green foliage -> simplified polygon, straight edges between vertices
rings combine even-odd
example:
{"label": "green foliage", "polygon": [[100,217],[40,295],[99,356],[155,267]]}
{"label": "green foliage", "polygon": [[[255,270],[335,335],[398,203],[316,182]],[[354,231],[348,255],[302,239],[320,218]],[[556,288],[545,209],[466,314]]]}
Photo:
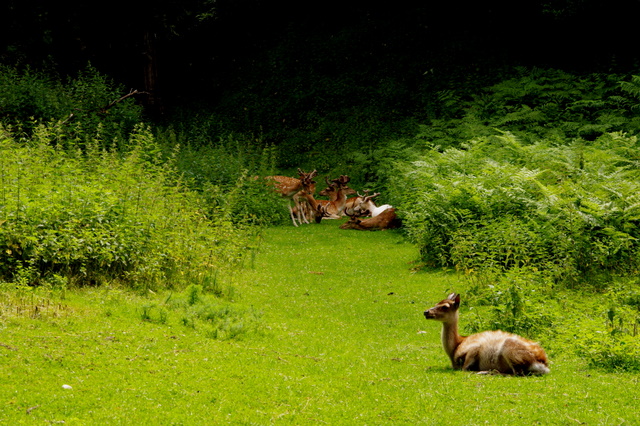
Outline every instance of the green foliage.
{"label": "green foliage", "polygon": [[147,322],[166,325],[176,321],[183,326],[197,330],[207,337],[221,340],[238,339],[260,331],[260,314],[251,309],[236,306],[229,301],[220,299],[218,295],[204,292],[202,286],[197,284],[189,284],[181,293],[171,294],[162,302],[154,300],[142,304],[139,309],[140,319]]}
{"label": "green foliage", "polygon": [[[523,418],[539,424],[605,424],[607,418],[620,423],[638,424],[640,413],[632,409],[640,394],[637,370],[611,371],[590,367],[573,334],[598,336],[591,320],[595,316],[605,334],[607,296],[595,293],[578,300],[575,290],[562,292],[544,304],[554,317],[554,324],[535,335],[550,356],[551,373],[542,377],[510,377],[472,374],[453,370],[442,346],[439,323],[426,321],[421,312],[452,290],[463,293],[461,325],[476,322],[476,312],[490,311],[493,299],[517,307],[515,318],[542,325],[531,312],[527,297],[538,298],[533,286],[525,286],[530,279],[542,285],[536,273],[513,275],[523,298],[495,294],[498,299],[467,297],[466,282],[453,274],[430,271],[407,273],[407,265],[418,251],[394,232],[345,234],[334,220],[312,227],[277,226],[265,230],[262,248],[256,256],[256,267],[236,272],[235,286],[242,299],[233,301],[212,295],[200,281],[190,281],[191,289],[138,294],[113,286],[68,290],[61,309],[32,319],[31,294],[45,293],[43,287],[21,289],[21,300],[2,293],[15,291],[6,286],[0,290],[0,303],[20,303],[0,314],[2,354],[0,392],[6,398],[0,417],[5,424],[60,422],[87,424],[158,424],[158,404],[170,400],[170,406],[161,405],[163,423],[212,424],[353,424],[355,419],[362,424],[523,425]],[[509,285],[489,278],[476,284],[498,285],[506,291]],[[564,327],[567,318],[576,321],[568,337]],[[296,259],[296,267],[282,267],[282,259]],[[197,293],[197,301],[190,306],[192,292]],[[631,292],[620,289],[620,295],[633,296]],[[15,306],[25,307],[18,317]]]}
{"label": "green foliage", "polygon": [[638,97],[637,92],[638,80],[635,75],[628,81],[622,81],[626,76],[614,74],[575,75],[560,70],[519,68],[513,76],[489,87],[484,88],[472,95],[472,99],[455,104],[460,111],[444,119],[438,117],[422,128],[417,138],[428,145],[442,149],[457,147],[468,140],[483,136],[499,134],[496,129],[512,132],[526,143],[533,143],[543,138],[555,144],[565,144],[574,138],[592,141],[609,132],[628,132],[637,133],[640,129],[640,122],[635,111]]}
{"label": "green foliage", "polygon": [[0,279],[9,280],[23,279],[29,283],[39,283],[51,276],[63,276],[77,284],[96,284],[116,280],[137,288],[182,286],[185,270],[195,268],[214,270],[238,263],[250,244],[251,234],[246,227],[231,223],[225,215],[208,206],[201,195],[188,189],[170,159],[165,161],[160,148],[147,128],[139,126],[126,144],[132,148],[124,153],[99,149],[99,144],[84,146],[84,153],[54,147],[51,143],[55,129],[41,125],[36,129],[33,140],[27,144],[17,144],[5,130],[0,145]]}
{"label": "green foliage", "polygon": [[[473,306],[469,313],[472,319],[465,321],[469,334],[485,330],[494,330],[498,329],[522,335],[531,338],[544,338],[547,342],[555,334],[554,328],[555,324],[562,316],[559,303],[554,296],[552,289],[553,285],[548,276],[534,268],[523,267],[513,269],[505,273],[489,269],[485,269],[477,275],[467,276],[470,286],[465,302],[465,306]],[[489,306],[488,310],[482,306]]]}
{"label": "green foliage", "polygon": [[427,151],[420,161],[402,165],[403,175],[395,180],[393,188],[404,215],[408,236],[421,247],[423,261],[430,266],[454,266],[466,272],[487,268],[506,270],[516,267],[533,266],[549,271],[555,279],[571,284],[582,276],[607,271],[615,273],[631,273],[638,270],[639,210],[638,195],[637,138],[617,133],[604,135],[590,145],[582,143],[556,147],[544,142],[526,145],[511,134],[505,133],[497,136],[479,138],[458,149],[451,148],[443,152]]}
{"label": "green foliage", "polygon": [[576,336],[576,352],[585,357],[590,366],[607,371],[640,371],[640,289],[638,279],[634,278],[612,286],[606,294],[606,303],[598,306],[597,317],[600,321],[597,329],[588,329]]}
{"label": "green foliage", "polygon": [[99,74],[95,68],[88,66],[74,78],[70,78],[64,83],[54,76],[41,72],[28,69],[22,70],[0,65],[0,122],[6,126],[11,126],[18,129],[30,138],[37,130],[40,123],[55,123],[51,143],[74,146],[97,142],[104,147],[119,146],[127,142],[129,134],[141,119],[142,109],[133,103],[133,97],[122,99],[125,95],[123,88],[104,75]]}
{"label": "green foliage", "polygon": [[[221,129],[215,125],[215,117],[191,117],[185,121],[172,126],[156,127],[154,133],[159,145],[164,146],[165,156],[172,157],[176,168],[188,186],[200,193],[205,200],[208,207],[208,213],[220,215],[233,223],[244,224],[272,225],[286,223],[289,219],[286,201],[272,191],[262,177],[275,174],[278,152],[274,146],[264,144],[261,140],[230,134],[221,134]],[[298,176],[295,171],[291,176]],[[179,147],[175,153],[171,151]]]}

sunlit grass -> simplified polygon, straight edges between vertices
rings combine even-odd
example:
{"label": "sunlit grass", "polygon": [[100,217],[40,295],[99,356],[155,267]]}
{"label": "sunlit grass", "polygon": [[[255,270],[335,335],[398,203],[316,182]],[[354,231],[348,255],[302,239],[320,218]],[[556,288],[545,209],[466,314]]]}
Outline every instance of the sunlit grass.
{"label": "sunlit grass", "polygon": [[[146,297],[116,288],[87,289],[46,296],[65,306],[65,315],[34,318],[28,315],[0,316],[0,423],[7,424],[215,424],[424,424],[451,425],[594,424],[638,424],[640,418],[635,409],[639,374],[616,374],[587,369],[586,363],[571,352],[554,347],[550,375],[521,378],[473,375],[452,370],[440,343],[440,325],[423,320],[422,311],[451,290],[465,292],[454,273],[410,271],[419,254],[395,232],[340,231],[334,221],[318,225],[267,229],[252,265],[234,277],[235,301],[224,301],[239,318],[260,323],[231,339],[213,339],[208,332],[213,325],[189,310],[189,292],[150,294]],[[154,310],[144,315],[145,305],[165,309],[164,321]],[[214,305],[219,302],[202,293],[202,304]],[[190,313],[194,323],[182,321]]]}

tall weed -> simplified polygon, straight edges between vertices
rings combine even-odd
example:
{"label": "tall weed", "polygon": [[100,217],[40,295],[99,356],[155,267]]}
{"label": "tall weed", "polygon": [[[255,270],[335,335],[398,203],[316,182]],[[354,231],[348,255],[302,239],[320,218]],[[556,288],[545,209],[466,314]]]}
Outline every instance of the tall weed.
{"label": "tall weed", "polygon": [[184,284],[185,270],[192,268],[218,269],[238,263],[250,245],[250,236],[245,227],[232,223],[213,209],[209,209],[201,195],[187,188],[171,161],[166,161],[148,128],[140,125],[127,142],[131,149],[125,152],[102,149],[98,143],[81,150],[62,149],[51,144],[54,128],[40,125],[30,143],[20,144],[14,141],[8,131],[4,131],[0,146],[0,178],[2,185],[0,196],[0,277],[4,280],[14,280],[19,270],[31,271],[30,283],[39,283],[51,276],[61,275],[78,284],[98,284],[114,280],[131,287],[180,286]]}
{"label": "tall weed", "polygon": [[577,353],[585,357],[591,366],[608,371],[640,371],[640,290],[637,278],[623,280],[617,280],[606,293],[607,304],[601,304],[594,313],[599,320],[600,327],[595,329],[589,329],[585,332],[577,334],[575,348]]}

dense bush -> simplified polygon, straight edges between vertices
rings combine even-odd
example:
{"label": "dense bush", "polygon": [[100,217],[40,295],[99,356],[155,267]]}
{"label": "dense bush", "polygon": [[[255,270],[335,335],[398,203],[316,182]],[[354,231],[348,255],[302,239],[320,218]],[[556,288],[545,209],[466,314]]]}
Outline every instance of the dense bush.
{"label": "dense bush", "polygon": [[638,219],[640,215],[637,156],[638,142],[637,137],[620,134],[605,134],[589,145],[581,143],[555,147],[543,142],[530,145],[521,144],[512,134],[481,138],[470,142],[462,149],[449,149],[444,152],[430,151],[421,160],[410,165],[396,184],[397,200],[404,212],[408,236],[419,245],[425,263],[434,266],[454,266],[466,271],[497,267],[506,270],[514,267],[533,266],[551,271],[557,280],[570,281],[584,274],[607,271],[624,273],[638,271]]}
{"label": "dense bush", "polygon": [[476,275],[466,276],[470,284],[466,299],[466,305],[474,307],[489,307],[480,314],[477,309],[471,308],[466,328],[469,333],[473,333],[485,330],[499,329],[533,338],[543,338],[547,340],[555,333],[554,327],[560,318],[560,304],[553,292],[553,284],[547,275],[535,268],[529,267],[521,267],[502,272],[496,270],[486,269]]}
{"label": "dense bush", "polygon": [[130,149],[122,152],[101,149],[98,144],[84,145],[82,150],[55,148],[51,142],[56,128],[42,125],[35,129],[33,139],[25,144],[16,143],[8,131],[2,131],[0,145],[0,279],[35,283],[65,277],[72,283],[97,284],[106,281],[119,281],[133,287],[182,286],[199,273],[209,274],[238,262],[250,245],[250,232],[239,220],[232,224],[226,212],[234,208],[231,199],[223,208],[208,207],[202,195],[187,188],[171,160],[166,160],[148,128],[139,126],[127,143]]}
{"label": "dense bush", "polygon": [[605,302],[595,307],[595,317],[600,319],[595,327],[582,327],[574,336],[576,353],[585,357],[590,366],[609,371],[640,371],[640,290],[638,279],[634,278],[613,282],[605,295]]}
{"label": "dense bush", "polygon": [[634,304],[638,281],[625,282],[624,291],[607,296],[613,307],[593,306],[594,325],[569,325],[561,310],[565,302],[558,298],[558,289],[605,292],[617,281],[636,276],[640,268],[640,153],[638,108],[639,78],[614,75],[577,76],[554,70],[521,71],[522,75],[492,86],[460,103],[446,103],[455,93],[442,94],[441,117],[420,128],[411,152],[397,158],[393,172],[383,174],[393,200],[403,217],[407,236],[418,245],[424,266],[454,268],[469,281],[470,320],[467,332],[498,328],[549,341],[553,330],[564,333],[576,327],[574,337],[558,337],[585,357],[590,366],[611,370],[637,370],[640,345],[637,335],[639,314]]}
{"label": "dense bush", "polygon": [[511,77],[499,83],[479,90],[465,97],[456,92],[446,92],[436,101],[445,118],[438,117],[422,127],[417,138],[430,145],[442,149],[457,147],[468,140],[483,136],[499,134],[499,130],[513,133],[526,143],[534,143],[542,139],[561,146],[576,138],[592,141],[607,133],[616,132],[627,132],[633,134],[640,132],[640,119],[637,115],[640,82],[638,78],[614,74],[600,74],[576,75],[558,70],[521,68]]}
{"label": "dense bush", "polygon": [[28,69],[20,70],[12,67],[0,66],[0,122],[21,131],[26,137],[30,137],[40,123],[55,123],[56,133],[52,132],[51,143],[64,144],[70,143],[76,147],[80,143],[99,142],[104,146],[121,145],[127,142],[129,134],[142,117],[142,109],[134,103],[133,97],[126,94],[120,86],[89,65],[74,78],[69,78],[64,82],[59,78],[43,72]]}

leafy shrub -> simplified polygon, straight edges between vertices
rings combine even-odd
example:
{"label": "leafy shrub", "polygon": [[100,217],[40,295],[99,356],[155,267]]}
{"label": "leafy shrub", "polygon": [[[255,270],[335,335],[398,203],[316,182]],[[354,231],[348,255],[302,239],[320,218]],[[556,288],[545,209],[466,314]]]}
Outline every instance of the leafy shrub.
{"label": "leafy shrub", "polygon": [[104,147],[111,147],[114,143],[118,146],[126,142],[129,134],[142,117],[142,109],[134,103],[134,98],[126,96],[123,88],[104,75],[99,74],[95,68],[88,66],[74,78],[69,78],[64,85],[58,77],[41,72],[28,69],[22,71],[11,67],[0,65],[0,123],[19,129],[29,138],[36,131],[39,123],[57,123],[50,142],[78,146],[78,143],[100,142]]}
{"label": "leafy shrub", "polygon": [[418,139],[430,146],[442,149],[459,146],[474,138],[499,134],[500,131],[510,131],[528,144],[543,139],[564,145],[574,138],[592,141],[607,133],[616,132],[640,132],[640,121],[635,113],[638,106],[638,78],[631,75],[631,81],[624,81],[630,77],[614,74],[599,74],[577,75],[554,69],[536,69],[518,68],[513,76],[489,87],[483,88],[472,94],[472,98],[460,102],[461,112],[455,117],[434,119],[421,128]]}
{"label": "leafy shrub", "polygon": [[472,283],[468,293],[468,304],[472,306],[489,306],[488,310],[480,308],[483,313],[477,313],[478,309],[472,309],[471,314],[472,320],[468,321],[466,327],[468,332],[473,333],[485,330],[494,330],[498,329],[522,335],[529,338],[544,337],[548,338],[554,329],[554,324],[560,312],[552,291],[552,284],[547,275],[533,268],[525,267],[518,267],[504,273],[485,269],[479,274],[467,277]]}
{"label": "leafy shrub", "polygon": [[185,269],[198,268],[213,270],[235,264],[241,260],[250,243],[251,234],[246,227],[235,225],[213,209],[208,208],[199,194],[188,189],[170,161],[166,161],[149,130],[141,125],[133,134],[127,144],[132,148],[122,155],[116,152],[99,149],[98,145],[87,145],[82,152],[52,147],[51,140],[54,128],[39,125],[32,141],[24,146],[14,142],[8,132],[3,131],[0,145],[0,279],[12,281],[23,271],[30,271],[30,283],[37,283],[54,274],[68,277],[72,283],[95,284],[117,279],[132,287],[178,286],[183,284]]}
{"label": "leafy shrub", "polygon": [[586,358],[590,366],[608,371],[632,371],[636,372],[640,371],[640,338],[636,336],[625,335],[617,337],[601,332],[597,332],[586,336],[577,344],[579,348],[578,353],[582,356]]}
{"label": "leafy shrub", "polygon": [[632,279],[617,285],[613,285],[606,295],[609,307],[605,303],[597,313],[603,327],[595,330],[589,330],[585,333],[581,333],[577,336],[576,348],[578,353],[586,358],[589,364],[593,367],[603,369],[607,371],[640,371],[640,293],[638,289],[638,279]]}
{"label": "leafy shrub", "polygon": [[473,140],[460,149],[432,150],[425,153],[419,161],[398,165],[403,174],[392,181],[392,190],[405,219],[406,231],[411,240],[419,245],[424,263],[431,266],[455,266],[466,271],[481,268],[499,268],[503,270],[523,266],[534,266],[551,272],[557,280],[569,283],[586,274],[607,271],[626,273],[637,271],[640,230],[637,226],[640,208],[638,201],[638,171],[635,150],[638,145],[637,138],[617,133],[602,136],[590,146],[579,143],[567,146],[555,147],[543,142],[530,145],[522,144],[512,133]]}

